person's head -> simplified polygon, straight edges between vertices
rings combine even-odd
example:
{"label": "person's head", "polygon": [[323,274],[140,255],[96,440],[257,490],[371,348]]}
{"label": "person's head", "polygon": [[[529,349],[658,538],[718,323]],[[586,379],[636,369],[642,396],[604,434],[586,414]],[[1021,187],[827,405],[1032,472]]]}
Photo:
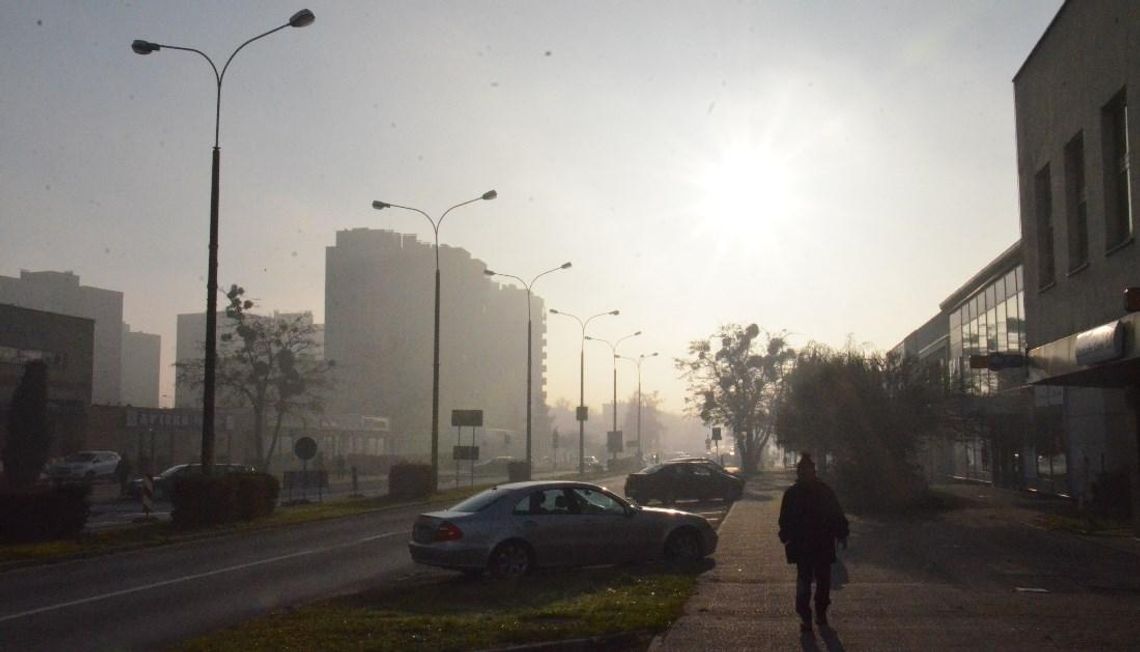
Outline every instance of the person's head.
{"label": "person's head", "polygon": [[801,480],[811,480],[816,478],[816,466],[809,453],[803,453],[799,461],[796,466],[797,474],[797,478]]}

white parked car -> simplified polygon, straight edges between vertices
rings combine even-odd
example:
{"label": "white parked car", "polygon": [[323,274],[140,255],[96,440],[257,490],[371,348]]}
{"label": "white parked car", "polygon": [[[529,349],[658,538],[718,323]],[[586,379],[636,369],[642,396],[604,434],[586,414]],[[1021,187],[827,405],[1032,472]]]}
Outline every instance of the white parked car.
{"label": "white parked car", "polygon": [[79,451],[49,465],[46,470],[47,479],[62,481],[92,481],[98,479],[104,479],[113,478],[121,458],[117,452],[102,450]]}

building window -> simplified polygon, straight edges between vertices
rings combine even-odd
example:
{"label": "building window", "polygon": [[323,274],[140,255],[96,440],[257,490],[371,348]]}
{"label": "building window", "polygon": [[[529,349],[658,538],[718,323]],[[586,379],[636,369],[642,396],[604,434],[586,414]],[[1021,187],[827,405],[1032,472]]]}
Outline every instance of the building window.
{"label": "building window", "polygon": [[1110,249],[1126,241],[1132,235],[1132,210],[1131,201],[1127,105],[1125,92],[1123,90],[1102,109],[1102,136],[1104,148],[1105,192],[1106,205],[1105,218],[1105,241],[1106,249]]}
{"label": "building window", "polygon": [[1052,212],[1051,177],[1049,165],[1045,165],[1035,176],[1035,209],[1037,232],[1037,243],[1038,287],[1043,289],[1053,284],[1055,280]]}
{"label": "building window", "polygon": [[1075,271],[1088,263],[1087,191],[1085,180],[1085,168],[1083,132],[1079,132],[1065,147],[1064,157],[1065,163],[1066,207],[1068,234],[1068,244],[1069,272]]}

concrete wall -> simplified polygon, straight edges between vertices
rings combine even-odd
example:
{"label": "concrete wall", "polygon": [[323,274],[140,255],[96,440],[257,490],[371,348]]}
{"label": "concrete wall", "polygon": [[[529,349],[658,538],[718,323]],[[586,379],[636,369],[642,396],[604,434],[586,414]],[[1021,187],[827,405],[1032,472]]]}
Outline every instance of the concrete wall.
{"label": "concrete wall", "polygon": [[[1123,316],[1121,293],[1124,287],[1140,283],[1140,248],[1134,242],[1106,251],[1105,140],[1102,133],[1102,108],[1124,88],[1131,106],[1129,132],[1134,229],[1140,207],[1140,170],[1137,166],[1136,148],[1140,143],[1140,4],[1131,0],[1080,0],[1066,3],[1014,80],[1022,238],[1025,248],[1026,305],[1030,348]],[[1078,132],[1083,133],[1088,224],[1089,260],[1087,267],[1071,272],[1066,196],[1065,146]],[[1044,288],[1039,273],[1038,232],[1034,177],[1047,163],[1050,169],[1056,279],[1054,284]]]}

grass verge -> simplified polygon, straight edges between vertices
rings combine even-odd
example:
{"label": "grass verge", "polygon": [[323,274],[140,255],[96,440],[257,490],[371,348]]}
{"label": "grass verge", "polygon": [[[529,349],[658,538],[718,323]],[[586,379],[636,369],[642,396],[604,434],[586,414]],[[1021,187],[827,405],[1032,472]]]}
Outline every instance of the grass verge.
{"label": "grass verge", "polygon": [[514,581],[501,582],[453,576],[426,582],[418,577],[407,584],[317,603],[291,611],[279,612],[186,643],[176,649],[188,651],[241,650],[471,650],[579,638],[604,637],[627,633],[636,641],[647,644],[653,634],[663,631],[677,618],[695,587],[697,574],[707,566],[681,569],[650,565],[634,568],[596,568],[564,572],[543,572]]}

